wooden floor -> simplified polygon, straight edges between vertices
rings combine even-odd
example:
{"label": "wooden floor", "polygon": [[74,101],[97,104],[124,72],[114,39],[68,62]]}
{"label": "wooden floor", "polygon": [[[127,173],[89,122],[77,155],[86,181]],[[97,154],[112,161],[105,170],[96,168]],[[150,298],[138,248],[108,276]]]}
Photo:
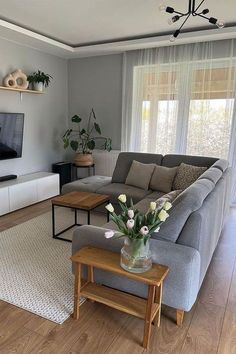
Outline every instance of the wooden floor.
{"label": "wooden floor", "polygon": [[[235,263],[236,255],[236,209],[232,209],[224,229],[217,249],[200,292],[197,302],[192,310],[185,315],[183,327],[179,329],[174,322],[174,311],[164,306],[160,330],[153,327],[149,350],[145,351],[141,345],[143,330],[143,321],[98,304],[87,302],[81,306],[81,317],[78,322],[70,318],[62,325],[57,325],[49,321],[1,301],[0,302],[0,353],[83,353],[90,354],[107,353],[134,354],[145,353],[206,354],[236,354],[236,267]],[[39,204],[13,213],[0,218],[0,231],[11,227],[50,210],[50,202],[44,202]]]}

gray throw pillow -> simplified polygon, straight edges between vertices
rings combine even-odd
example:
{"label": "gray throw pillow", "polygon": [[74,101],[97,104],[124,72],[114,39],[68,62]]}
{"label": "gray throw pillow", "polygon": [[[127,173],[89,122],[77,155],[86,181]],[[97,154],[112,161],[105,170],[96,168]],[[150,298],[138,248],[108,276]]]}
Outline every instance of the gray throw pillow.
{"label": "gray throw pillow", "polygon": [[133,161],[126,179],[125,184],[137,187],[141,189],[148,190],[151,177],[153,173],[154,167],[155,169],[155,164],[144,164],[134,160],[135,161]]}
{"label": "gray throw pillow", "polygon": [[157,206],[158,209],[162,207],[163,206],[165,202],[169,202],[171,203],[177,198],[180,193],[182,193],[182,190],[175,190],[170,192],[166,194],[165,194],[156,200]]}
{"label": "gray throw pillow", "polygon": [[173,188],[171,188],[175,190],[180,189],[184,190],[187,188],[199,178],[207,169],[207,167],[200,167],[187,164],[183,163],[182,163],[178,166],[176,175],[173,184]]}
{"label": "gray throw pillow", "polygon": [[160,166],[156,165],[150,182],[150,188],[153,190],[162,191],[160,192],[169,193],[172,189],[172,187],[173,181],[177,172],[177,167],[169,168],[164,166]]}

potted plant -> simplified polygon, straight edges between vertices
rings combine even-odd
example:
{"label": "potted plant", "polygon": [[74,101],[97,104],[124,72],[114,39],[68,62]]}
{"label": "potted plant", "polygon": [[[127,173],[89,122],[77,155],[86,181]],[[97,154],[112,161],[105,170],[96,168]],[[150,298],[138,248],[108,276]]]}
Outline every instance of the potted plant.
{"label": "potted plant", "polygon": [[109,230],[105,232],[105,238],[111,238],[114,236],[117,238],[125,237],[124,245],[121,251],[120,265],[124,269],[130,272],[137,273],[147,272],[152,266],[151,253],[149,247],[149,242],[152,232],[158,232],[162,223],[166,220],[169,215],[167,212],[172,206],[168,200],[163,198],[163,200],[159,205],[155,202],[150,202],[149,208],[145,214],[140,213],[140,211],[134,208],[132,200],[129,208],[126,203],[127,198],[125,194],[121,194],[118,198],[119,204],[122,212],[119,216],[115,212],[112,204],[108,204],[106,208],[110,213],[112,221],[117,225],[119,231]]}
{"label": "potted plant", "polygon": [[66,149],[69,147],[76,152],[74,163],[78,166],[89,166],[93,164],[92,152],[95,148],[97,143],[103,144],[99,146],[107,151],[111,151],[112,147],[111,144],[112,142],[110,138],[105,137],[101,136],[101,130],[99,125],[96,121],[96,116],[94,110],[92,109],[89,115],[87,125],[86,127],[82,126],[82,119],[79,115],[74,115],[71,119],[72,123],[76,123],[78,128],[76,129],[68,129],[63,136],[64,148]]}
{"label": "potted plant", "polygon": [[34,74],[29,75],[27,79],[28,79],[29,83],[30,83],[34,86],[33,87],[34,90],[42,92],[44,88],[44,87],[48,87],[50,82],[51,82],[52,76],[43,72],[39,70],[38,71],[33,73]]}

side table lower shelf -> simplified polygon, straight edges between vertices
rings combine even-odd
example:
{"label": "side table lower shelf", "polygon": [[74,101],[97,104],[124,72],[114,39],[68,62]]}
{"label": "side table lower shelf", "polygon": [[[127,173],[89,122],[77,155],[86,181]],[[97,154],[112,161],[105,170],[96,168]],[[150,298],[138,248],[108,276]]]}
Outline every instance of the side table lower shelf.
{"label": "side table lower shelf", "polygon": [[[146,306],[147,300],[140,298],[136,296],[125,293],[121,291],[117,290],[101,285],[94,283],[88,282],[82,287],[81,292],[81,296],[89,299],[109,306],[113,308],[132,315],[145,320],[146,312]],[[157,313],[160,308],[159,304],[154,303],[152,306],[151,317],[151,323],[157,314]]]}

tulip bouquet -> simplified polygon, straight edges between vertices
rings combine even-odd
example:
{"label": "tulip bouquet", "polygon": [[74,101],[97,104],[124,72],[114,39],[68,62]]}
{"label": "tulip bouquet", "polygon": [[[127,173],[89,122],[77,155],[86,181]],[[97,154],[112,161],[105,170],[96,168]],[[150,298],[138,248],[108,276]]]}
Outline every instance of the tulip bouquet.
{"label": "tulip bouquet", "polygon": [[[119,204],[122,211],[120,215],[117,215],[112,204],[108,204],[106,208],[110,213],[112,219],[117,226],[119,231],[109,230],[105,232],[105,237],[110,238],[114,237],[119,238],[125,237],[125,242],[121,253],[126,254],[126,259],[125,264],[121,262],[121,266],[127,270],[135,272],[140,272],[140,258],[150,262],[149,240],[153,232],[158,232],[162,223],[166,220],[169,215],[167,212],[172,206],[170,202],[165,201],[160,205],[158,207],[156,202],[151,202],[149,208],[145,214],[141,214],[138,210],[134,208],[132,200],[131,199],[130,207],[127,206],[127,199],[125,194],[121,194],[118,198]],[[145,267],[141,267],[142,271]]]}

